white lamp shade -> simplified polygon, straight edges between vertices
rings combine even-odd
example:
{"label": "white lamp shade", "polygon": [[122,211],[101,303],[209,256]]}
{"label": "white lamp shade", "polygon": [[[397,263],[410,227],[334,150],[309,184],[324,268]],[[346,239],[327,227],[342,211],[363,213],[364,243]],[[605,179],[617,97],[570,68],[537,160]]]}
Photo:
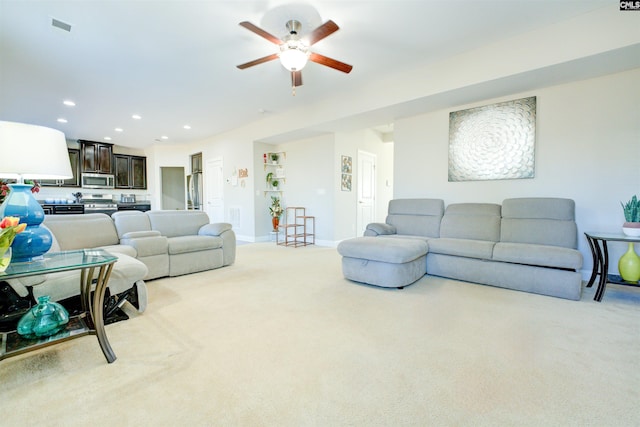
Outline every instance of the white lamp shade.
{"label": "white lamp shade", "polygon": [[73,177],[64,132],[45,127],[15,122],[0,121],[0,146],[3,147],[3,152],[0,156],[0,177],[19,179],[67,179]]}
{"label": "white lamp shade", "polygon": [[287,47],[281,51],[279,56],[282,64],[287,70],[292,71],[300,71],[306,64],[308,59],[308,55],[304,52],[296,48]]}

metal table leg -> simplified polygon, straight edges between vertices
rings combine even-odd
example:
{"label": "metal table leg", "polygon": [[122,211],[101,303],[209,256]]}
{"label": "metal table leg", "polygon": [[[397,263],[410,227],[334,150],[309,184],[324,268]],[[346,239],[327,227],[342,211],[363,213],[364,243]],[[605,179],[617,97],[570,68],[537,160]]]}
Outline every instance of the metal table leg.
{"label": "metal table leg", "polygon": [[600,278],[598,287],[595,295],[594,300],[600,302],[602,299],[605,291],[608,278],[608,251],[607,244],[606,240],[602,240],[602,250],[598,244],[599,240],[596,240],[596,249],[597,255],[599,259],[599,270]]}
{"label": "metal table leg", "polygon": [[586,286],[591,288],[595,281],[596,276],[599,274],[599,263],[598,258],[596,254],[596,250],[594,246],[597,244],[590,236],[585,233],[585,235],[591,250],[593,266],[592,267],[592,272],[589,280]]}
{"label": "metal table leg", "polygon": [[111,347],[105,332],[104,323],[104,298],[108,282],[114,263],[100,266],[96,279],[95,288],[92,299],[91,296],[91,290],[95,268],[90,268],[87,273],[84,269],[81,276],[83,282],[81,286],[83,308],[89,313],[89,320],[97,338],[103,353],[108,363],[112,363],[116,360],[116,356]]}

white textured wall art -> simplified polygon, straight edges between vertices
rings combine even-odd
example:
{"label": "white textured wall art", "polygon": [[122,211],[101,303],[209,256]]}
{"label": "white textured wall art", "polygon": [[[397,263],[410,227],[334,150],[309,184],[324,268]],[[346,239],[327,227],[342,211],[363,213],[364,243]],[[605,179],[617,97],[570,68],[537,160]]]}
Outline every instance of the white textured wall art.
{"label": "white textured wall art", "polygon": [[448,178],[449,182],[466,181],[534,178],[535,146],[536,97],[529,97],[512,101],[499,103],[450,113],[449,140],[449,159]]}

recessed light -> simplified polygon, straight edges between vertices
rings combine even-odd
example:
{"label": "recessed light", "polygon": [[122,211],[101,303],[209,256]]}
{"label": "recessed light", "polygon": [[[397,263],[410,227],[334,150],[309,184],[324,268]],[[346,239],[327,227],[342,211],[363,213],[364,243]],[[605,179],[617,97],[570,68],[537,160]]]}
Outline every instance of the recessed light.
{"label": "recessed light", "polygon": [[189,125],[184,125],[183,128],[187,130],[191,129],[191,126]]}
{"label": "recessed light", "polygon": [[105,135],[104,140],[110,141],[112,138],[108,136],[106,136]]}
{"label": "recessed light", "polygon": [[64,100],[63,103],[64,105],[69,106],[71,107],[76,106],[75,102],[70,100]]}
{"label": "recessed light", "polygon": [[67,119],[62,118],[58,118],[57,121],[57,122],[62,123],[66,123],[68,122]]}
{"label": "recessed light", "polygon": [[166,140],[170,138],[167,136],[163,136],[165,135],[161,136],[162,141],[163,140]]}
{"label": "recessed light", "polygon": [[114,130],[117,132],[123,132],[123,129],[121,128],[115,128]]}
{"label": "recessed light", "polygon": [[141,115],[136,114],[132,115],[132,118],[136,120],[139,120],[143,117],[139,116]]}

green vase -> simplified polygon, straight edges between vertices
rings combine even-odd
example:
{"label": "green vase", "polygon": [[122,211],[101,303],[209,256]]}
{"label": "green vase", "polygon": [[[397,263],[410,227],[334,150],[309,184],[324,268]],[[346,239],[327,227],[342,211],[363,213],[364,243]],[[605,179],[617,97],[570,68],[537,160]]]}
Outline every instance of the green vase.
{"label": "green vase", "polygon": [[26,313],[20,320],[17,327],[17,333],[27,338],[31,338],[48,337],[62,330],[69,321],[69,317],[68,313],[64,307],[58,303],[49,301],[50,296],[40,296],[38,299],[38,304]]}
{"label": "green vase", "polygon": [[630,242],[628,245],[628,249],[626,253],[621,257],[618,264],[618,268],[621,276],[623,280],[630,282],[638,282],[640,279],[640,257],[635,252],[633,243]]}

